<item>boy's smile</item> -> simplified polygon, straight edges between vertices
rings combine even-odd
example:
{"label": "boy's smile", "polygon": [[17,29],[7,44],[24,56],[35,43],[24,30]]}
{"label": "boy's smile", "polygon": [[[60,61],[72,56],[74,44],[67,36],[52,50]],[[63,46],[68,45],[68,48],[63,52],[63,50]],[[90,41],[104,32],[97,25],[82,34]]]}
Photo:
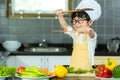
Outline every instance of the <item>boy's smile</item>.
{"label": "boy's smile", "polygon": [[75,17],[72,22],[75,30],[79,32],[79,30],[80,32],[82,28],[83,30],[83,28],[88,26],[87,23],[86,19],[84,18]]}

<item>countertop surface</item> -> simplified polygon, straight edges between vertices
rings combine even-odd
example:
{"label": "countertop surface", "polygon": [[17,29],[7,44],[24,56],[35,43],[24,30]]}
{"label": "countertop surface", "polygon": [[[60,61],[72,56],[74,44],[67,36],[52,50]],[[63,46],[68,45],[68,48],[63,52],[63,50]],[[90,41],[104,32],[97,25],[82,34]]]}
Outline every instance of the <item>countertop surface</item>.
{"label": "countertop surface", "polygon": [[[59,55],[63,56],[64,55],[68,55],[68,56],[72,54],[72,44],[49,44],[49,46],[58,47],[64,47],[68,50],[65,52],[30,52],[24,51],[25,47],[23,45],[16,51],[11,52],[10,55],[50,55],[48,56],[53,55],[59,56],[57,55],[61,56]],[[95,52],[95,56],[120,56],[120,49],[118,49],[118,52],[108,52],[108,51],[105,44],[98,44],[96,49]],[[1,44],[0,46],[0,50],[1,52],[5,52],[6,51],[2,46]]]}
{"label": "countertop surface", "polygon": [[50,79],[52,80],[101,80],[97,78],[93,75],[95,74],[87,73],[85,74],[68,74],[63,78],[59,79],[61,78],[54,77]]}
{"label": "countertop surface", "polygon": [[67,77],[63,78],[52,78],[49,80],[100,80],[100,79],[92,77]]}
{"label": "countertop surface", "polygon": [[[80,74],[69,73],[62,78],[58,78],[57,76],[49,78],[50,79],[49,80],[99,80],[101,79],[95,77],[94,74],[90,73],[82,74]],[[16,78],[13,80],[22,80],[18,77],[14,77]],[[26,80],[32,80],[34,79],[25,79]],[[40,79],[39,80],[48,80],[46,79]],[[36,80],[38,80],[38,79],[35,79]],[[24,80],[24,79],[23,79],[23,80]]]}
{"label": "countertop surface", "polygon": [[[72,75],[74,76],[66,76],[63,78],[54,77],[50,78],[49,79],[50,80],[100,80],[100,79],[93,76],[85,75],[87,76],[76,76]],[[14,78],[8,78],[4,80],[34,80],[32,79],[23,79],[16,77],[12,77]],[[40,80],[48,80],[48,79],[39,79]],[[39,80],[37,79],[35,79],[35,80]]]}

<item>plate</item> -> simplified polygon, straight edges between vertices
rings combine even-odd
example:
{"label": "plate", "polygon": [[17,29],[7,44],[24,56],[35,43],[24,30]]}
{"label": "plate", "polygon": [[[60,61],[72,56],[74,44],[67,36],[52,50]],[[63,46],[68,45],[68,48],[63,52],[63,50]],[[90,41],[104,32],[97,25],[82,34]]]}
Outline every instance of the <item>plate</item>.
{"label": "plate", "polygon": [[48,79],[56,76],[53,76],[41,77],[29,78],[25,78],[21,76],[16,75],[16,77],[21,78],[23,80],[50,80]]}
{"label": "plate", "polygon": [[10,76],[0,76],[0,78],[3,78],[12,77],[12,75]]}
{"label": "plate", "polygon": [[4,80],[6,78],[11,77],[13,76],[0,76],[0,80]]}

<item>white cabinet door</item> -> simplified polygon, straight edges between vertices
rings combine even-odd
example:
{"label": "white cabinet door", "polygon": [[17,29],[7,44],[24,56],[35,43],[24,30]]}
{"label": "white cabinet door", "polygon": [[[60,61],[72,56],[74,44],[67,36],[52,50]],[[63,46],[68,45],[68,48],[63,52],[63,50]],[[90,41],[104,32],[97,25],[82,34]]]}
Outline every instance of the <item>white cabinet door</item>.
{"label": "white cabinet door", "polygon": [[22,66],[28,67],[33,65],[39,67],[43,68],[47,68],[51,71],[53,71],[56,65],[69,65],[70,64],[70,60],[71,56],[10,56],[7,62],[7,65],[12,65],[17,67]]}
{"label": "white cabinet door", "polygon": [[70,64],[70,60],[71,56],[45,56],[45,63],[49,65],[48,67],[50,71],[53,71],[56,65],[69,65]]}
{"label": "white cabinet door", "polygon": [[17,66],[22,66],[29,67],[33,65],[39,67],[41,67],[43,64],[43,62],[40,62],[44,60],[44,56],[16,56],[16,66],[19,67]]}
{"label": "white cabinet door", "polygon": [[8,66],[16,66],[16,56],[8,56],[8,58],[6,64]]}

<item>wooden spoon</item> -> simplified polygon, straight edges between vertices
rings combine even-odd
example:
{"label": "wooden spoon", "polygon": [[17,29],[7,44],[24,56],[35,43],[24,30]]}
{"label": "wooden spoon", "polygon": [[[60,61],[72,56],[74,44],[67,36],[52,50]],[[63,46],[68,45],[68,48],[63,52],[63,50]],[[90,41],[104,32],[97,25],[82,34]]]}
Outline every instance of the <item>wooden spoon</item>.
{"label": "wooden spoon", "polygon": [[52,32],[73,32],[75,31],[71,31],[61,30],[52,30]]}
{"label": "wooden spoon", "polygon": [[90,11],[94,9],[91,8],[82,8],[84,9],[73,10],[63,11],[63,13],[69,13],[73,12],[86,11]]}

